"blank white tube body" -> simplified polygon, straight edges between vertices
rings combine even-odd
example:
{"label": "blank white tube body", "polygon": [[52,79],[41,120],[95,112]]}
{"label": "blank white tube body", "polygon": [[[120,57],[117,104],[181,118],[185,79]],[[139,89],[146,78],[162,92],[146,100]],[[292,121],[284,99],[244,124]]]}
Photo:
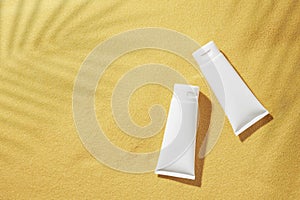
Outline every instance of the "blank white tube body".
{"label": "blank white tube body", "polygon": [[235,135],[238,135],[255,123],[267,115],[268,115],[268,112],[257,99],[250,90],[237,73],[229,62],[225,57],[219,50],[213,41],[211,41],[193,53],[193,57],[197,62],[200,67],[200,69],[214,93],[219,102],[224,110],[231,124],[234,131]]}
{"label": "blank white tube body", "polygon": [[155,173],[158,174],[177,177],[191,179],[195,179],[194,167],[195,157],[195,143],[198,120],[198,102],[199,88],[195,86],[179,84],[174,84],[174,91],[171,102],[168,115],[164,136],[160,153]]}

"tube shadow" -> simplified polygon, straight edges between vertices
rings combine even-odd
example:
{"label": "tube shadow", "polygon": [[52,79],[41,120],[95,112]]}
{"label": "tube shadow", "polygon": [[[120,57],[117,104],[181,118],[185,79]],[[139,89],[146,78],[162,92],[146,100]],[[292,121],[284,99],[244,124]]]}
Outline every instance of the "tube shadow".
{"label": "tube shadow", "polygon": [[[239,135],[239,140],[243,142],[252,135],[260,128],[268,123],[272,120],[273,120],[273,116],[270,114],[269,114],[264,117],[248,128]],[[220,50],[220,51],[232,66],[233,68],[242,80],[246,85],[248,88],[257,99],[258,99],[256,95],[254,93],[250,88],[249,86],[240,74],[236,69],[233,64],[222,50]]]}
{"label": "tube shadow", "polygon": [[241,141],[243,142],[247,139],[255,132],[260,128],[268,123],[272,120],[273,120],[273,118],[271,114],[269,114],[267,115],[258,121],[243,132],[239,135],[240,142]]}
{"label": "tube shadow", "polygon": [[212,105],[210,101],[204,94],[200,92],[199,95],[198,103],[199,107],[199,125],[197,131],[196,141],[195,154],[195,180],[180,178],[163,175],[158,175],[158,177],[167,179],[194,186],[201,187],[202,183],[202,179],[204,163],[204,158],[199,159],[198,153],[200,152],[200,148],[204,140],[206,134],[208,130],[210,123],[211,114],[212,110]]}

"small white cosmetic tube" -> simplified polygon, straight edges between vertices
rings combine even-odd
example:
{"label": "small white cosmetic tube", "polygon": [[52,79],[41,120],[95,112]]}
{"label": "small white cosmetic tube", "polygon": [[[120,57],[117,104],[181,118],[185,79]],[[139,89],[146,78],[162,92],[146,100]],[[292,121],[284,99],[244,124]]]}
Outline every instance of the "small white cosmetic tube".
{"label": "small white cosmetic tube", "polygon": [[195,164],[195,145],[196,135],[198,123],[198,104],[199,88],[195,86],[180,84],[175,84],[168,115],[164,136],[160,153],[157,165],[155,172],[157,174],[189,179],[195,179],[194,162]]}
{"label": "small white cosmetic tube", "polygon": [[238,135],[244,131],[252,125],[264,117],[269,114],[268,112],[257,99],[250,90],[237,73],[233,67],[225,57],[219,50],[213,41],[211,41],[193,53],[193,57],[197,62],[200,67],[201,71],[222,107],[230,122],[234,131],[235,135]]}

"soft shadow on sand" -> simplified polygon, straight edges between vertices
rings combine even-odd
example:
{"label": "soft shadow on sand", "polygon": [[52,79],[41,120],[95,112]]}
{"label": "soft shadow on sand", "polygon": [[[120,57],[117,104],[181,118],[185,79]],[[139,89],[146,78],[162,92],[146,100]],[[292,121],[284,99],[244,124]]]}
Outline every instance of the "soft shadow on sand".
{"label": "soft shadow on sand", "polygon": [[272,115],[269,114],[267,115],[263,118],[251,126],[239,135],[240,142],[241,141],[243,142],[247,139],[255,132],[260,128],[267,124],[268,123],[272,120],[273,120],[273,119]]}

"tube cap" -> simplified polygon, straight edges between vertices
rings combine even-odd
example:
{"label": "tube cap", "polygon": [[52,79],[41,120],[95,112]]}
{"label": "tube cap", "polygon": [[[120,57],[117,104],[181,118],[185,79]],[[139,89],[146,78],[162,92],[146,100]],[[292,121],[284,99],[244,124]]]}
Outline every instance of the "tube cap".
{"label": "tube cap", "polygon": [[193,55],[193,56],[199,65],[203,64],[207,62],[212,59],[220,53],[219,49],[213,41],[210,41],[199,49],[194,52]]}
{"label": "tube cap", "polygon": [[197,86],[182,84],[175,84],[174,87],[174,91],[173,91],[176,96],[181,100],[186,101],[198,101],[199,91],[199,87]]}

